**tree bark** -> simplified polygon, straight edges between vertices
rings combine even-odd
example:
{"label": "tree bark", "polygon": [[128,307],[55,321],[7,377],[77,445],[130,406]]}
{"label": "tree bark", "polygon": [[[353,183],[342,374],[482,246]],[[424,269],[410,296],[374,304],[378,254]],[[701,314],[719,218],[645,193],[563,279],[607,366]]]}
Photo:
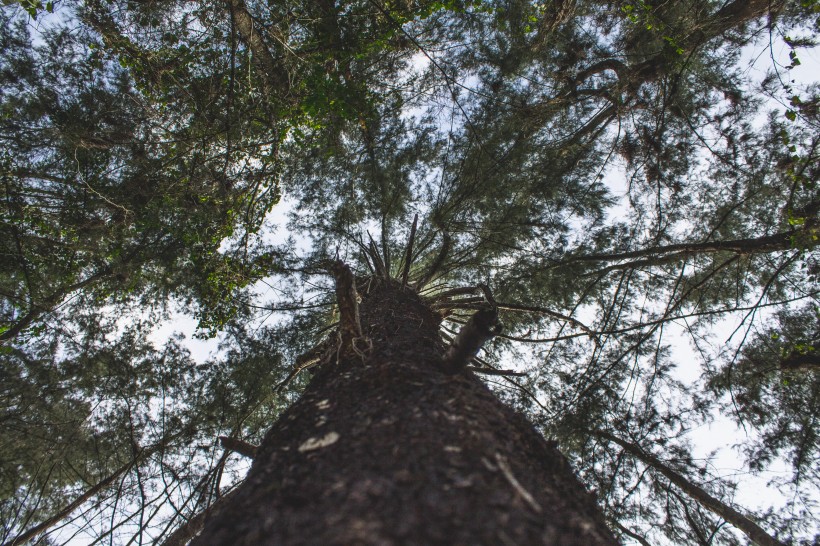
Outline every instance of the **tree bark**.
{"label": "tree bark", "polygon": [[563,456],[520,415],[503,405],[470,371],[447,375],[442,369],[445,348],[438,335],[440,318],[409,288],[396,281],[375,281],[360,305],[362,331],[373,341],[372,351],[366,356],[350,354],[322,365],[300,399],[275,423],[257,452],[252,468],[232,501],[209,520],[194,545],[243,544],[424,544],[537,544],[590,545],[618,544],[591,497],[586,493]]}
{"label": "tree bark", "polygon": [[233,15],[237,30],[242,39],[252,52],[255,60],[259,64],[261,77],[271,92],[276,92],[283,96],[288,94],[290,90],[290,84],[288,76],[281,64],[273,55],[262,37],[261,29],[249,12],[244,0],[226,0],[227,7]]}

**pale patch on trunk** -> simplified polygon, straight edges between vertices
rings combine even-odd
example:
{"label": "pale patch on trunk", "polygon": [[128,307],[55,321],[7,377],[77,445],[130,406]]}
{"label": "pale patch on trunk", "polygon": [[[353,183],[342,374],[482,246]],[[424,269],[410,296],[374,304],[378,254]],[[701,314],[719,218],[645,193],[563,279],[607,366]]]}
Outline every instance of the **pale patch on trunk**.
{"label": "pale patch on trunk", "polygon": [[331,432],[320,438],[312,437],[307,440],[298,447],[298,452],[307,452],[326,447],[335,443],[339,440],[340,436],[337,432]]}

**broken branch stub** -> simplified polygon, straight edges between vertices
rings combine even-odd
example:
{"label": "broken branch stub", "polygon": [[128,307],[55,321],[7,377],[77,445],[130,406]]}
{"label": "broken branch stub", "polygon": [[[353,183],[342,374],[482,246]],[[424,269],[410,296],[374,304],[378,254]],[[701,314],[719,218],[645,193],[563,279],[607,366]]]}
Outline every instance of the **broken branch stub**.
{"label": "broken branch stub", "polygon": [[502,331],[503,326],[498,317],[497,308],[485,308],[474,313],[453,340],[446,352],[443,361],[443,369],[449,373],[457,373],[465,369],[468,364],[477,354],[484,344]]}
{"label": "broken branch stub", "polygon": [[340,341],[339,354],[346,354],[350,351],[355,351],[354,341],[362,337],[362,331],[360,323],[358,304],[358,296],[355,284],[355,278],[349,267],[340,260],[336,260],[330,268],[335,280],[337,301],[340,315],[339,324],[339,335]]}
{"label": "broken branch stub", "polygon": [[249,458],[254,459],[256,456],[258,450],[258,446],[239,439],[225,436],[219,436],[218,438],[221,445],[226,449],[232,451]]}

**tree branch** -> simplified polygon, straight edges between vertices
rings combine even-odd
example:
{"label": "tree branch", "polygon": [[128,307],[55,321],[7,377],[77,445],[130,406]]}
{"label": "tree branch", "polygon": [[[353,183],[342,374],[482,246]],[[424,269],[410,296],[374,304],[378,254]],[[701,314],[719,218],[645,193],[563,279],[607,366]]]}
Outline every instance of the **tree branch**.
{"label": "tree branch", "polygon": [[269,88],[283,94],[289,91],[289,81],[287,77],[282,78],[280,73],[285,71],[273,56],[256,27],[256,25],[243,0],[225,0],[233,15],[237,30],[262,69],[262,79]]}
{"label": "tree branch", "polygon": [[218,438],[222,446],[226,449],[232,451],[249,458],[254,459],[256,455],[259,446],[249,443],[239,439],[225,436],[219,436]]}
{"label": "tree branch", "polygon": [[83,288],[111,274],[112,268],[107,266],[83,280],[68,286],[61,288],[43,300],[42,304],[32,304],[27,314],[10,325],[7,330],[0,333],[0,344],[12,340],[36,320],[44,313],[49,311],[70,293]]}
{"label": "tree branch", "polygon": [[175,530],[162,544],[162,546],[184,546],[201,531],[204,526],[206,520],[209,516],[223,507],[229,504],[240,488],[236,487],[228,493],[220,497],[211,505],[187,520],[188,521]]}
{"label": "tree branch", "polygon": [[22,544],[36,537],[69,516],[74,510],[113,483],[141,460],[164,448],[173,438],[169,438],[155,445],[150,449],[141,449],[132,460],[118,468],[110,475],[87,490],[53,516],[49,518],[7,542],[1,546],[14,546]]}
{"label": "tree branch", "polygon": [[498,319],[497,308],[485,308],[474,313],[452,341],[445,354],[443,365],[444,370],[449,373],[456,373],[462,371],[477,354],[484,344],[502,331],[503,326]]}
{"label": "tree branch", "polygon": [[379,252],[376,244],[369,232],[368,231],[369,245],[369,253],[375,269],[378,276],[384,279],[389,279],[389,272],[380,253]]}
{"label": "tree branch", "polygon": [[688,255],[700,253],[710,253],[724,251],[729,251],[741,254],[763,253],[790,249],[792,237],[799,233],[795,231],[789,231],[761,237],[722,241],[710,241],[699,243],[682,243],[624,252],[607,254],[592,254],[574,257],[558,265],[575,262],[598,261],[612,261],[624,259],[640,258],[648,256],[659,257],[666,254],[674,254],[681,257]]}
{"label": "tree branch", "polygon": [[785,546],[785,544],[774,538],[753,521],[730,506],[724,503],[665,464],[656,457],[639,446],[626,441],[605,431],[595,431],[596,435],[620,446],[627,452],[666,477],[672,483],[703,506],[722,518],[740,530],[751,540],[761,546]]}
{"label": "tree branch", "polygon": [[487,375],[499,376],[512,377],[522,377],[528,374],[525,372],[519,372],[512,370],[479,367],[475,366],[466,366],[466,369],[475,373]]}
{"label": "tree branch", "polygon": [[407,283],[412,259],[412,254],[417,227],[418,218],[418,214],[415,214],[405,254],[402,274],[401,275],[401,281],[402,287],[406,287]]}
{"label": "tree branch", "polygon": [[563,314],[551,310],[546,308],[535,306],[531,306],[509,303],[498,303],[497,305],[498,309],[539,313],[561,320],[566,321],[582,330],[583,331],[597,342],[597,337],[595,332],[590,328],[578,320]]}
{"label": "tree branch", "polygon": [[447,232],[443,232],[443,239],[441,248],[436,258],[429,268],[416,284],[416,290],[419,291],[436,277],[435,276],[441,268],[446,260],[449,254],[451,244],[451,240],[450,236]]}
{"label": "tree branch", "polygon": [[354,348],[355,340],[362,336],[362,331],[360,323],[358,304],[358,296],[355,285],[355,278],[350,268],[338,259],[331,265],[331,271],[335,279],[337,300],[340,316],[339,324],[340,352],[346,353]]}
{"label": "tree branch", "polygon": [[643,537],[632,531],[621,524],[620,522],[613,520],[614,525],[623,533],[639,542],[643,546],[651,546],[649,542]]}

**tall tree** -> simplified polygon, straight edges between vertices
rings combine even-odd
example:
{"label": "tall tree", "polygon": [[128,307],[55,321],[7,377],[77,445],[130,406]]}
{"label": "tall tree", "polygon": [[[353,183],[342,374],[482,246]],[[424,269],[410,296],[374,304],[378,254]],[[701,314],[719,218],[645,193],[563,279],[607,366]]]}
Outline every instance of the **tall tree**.
{"label": "tall tree", "polygon": [[[229,532],[230,514],[263,498],[283,514],[310,491],[261,492],[255,485],[269,469],[281,483],[302,476],[329,519],[383,501],[382,521],[413,523],[393,505],[415,491],[432,513],[429,540],[456,532],[453,520],[496,543],[501,519],[515,520],[512,542],[561,531],[542,519],[574,511],[604,543],[612,540],[555,449],[490,397],[471,374],[478,373],[557,444],[598,498],[608,524],[624,541],[738,544],[736,528],[781,542],[810,540],[817,524],[806,491],[816,480],[816,422],[800,414],[800,405],[817,399],[812,356],[817,227],[817,90],[785,78],[817,34],[816,2],[533,2],[237,1],[191,2],[24,3],[39,21],[4,7],[2,64],[3,214],[2,312],[4,429],[14,441],[2,447],[4,541],[47,534],[50,540],[67,540],[75,530],[90,541],[123,536],[182,544],[212,517],[208,533]],[[793,503],[764,512],[732,499],[737,483],[700,460],[694,436],[720,409],[761,437],[744,442],[752,473],[783,461],[794,467]],[[202,335],[220,335],[221,352],[195,363],[179,341],[153,344],[144,336],[175,303],[198,318]],[[770,38],[790,50],[789,67],[753,83],[741,60],[765,51]],[[351,265],[365,321],[349,321],[354,298],[337,296],[328,269],[339,257]],[[377,539],[375,510],[326,527]],[[269,229],[280,194],[292,208],[285,244],[274,244]],[[670,332],[682,329],[702,363],[672,352]],[[740,324],[728,343],[711,341],[710,333],[727,317]],[[376,452],[372,466],[330,466],[334,454],[352,457]],[[425,327],[381,331],[415,308]],[[246,464],[231,449],[256,457],[247,486],[231,491]],[[404,445],[420,447],[418,460],[436,470],[423,479]],[[316,373],[304,399],[280,416],[306,382],[307,368]],[[506,329],[476,354],[491,335],[496,311]],[[569,505],[554,502],[558,483],[567,485]],[[393,307],[368,308],[386,290]],[[763,374],[783,360],[797,369]],[[471,504],[497,498],[493,511]],[[779,322],[760,328],[774,308]],[[769,114],[771,97],[787,105]],[[315,476],[306,470],[311,461],[323,462]],[[465,494],[492,485],[492,495]],[[276,420],[268,441],[253,447]],[[351,474],[344,487],[329,478]],[[49,24],[49,6],[63,16]],[[330,387],[349,403],[335,403]]]}
{"label": "tall tree", "polygon": [[256,454],[251,472],[237,492],[207,525],[193,544],[326,543],[520,543],[615,544],[594,502],[581,487],[563,456],[523,419],[502,405],[466,367],[482,342],[494,333],[497,309],[490,307],[477,312],[448,350],[438,336],[441,317],[407,285],[394,278],[372,277],[361,279],[361,308],[352,271],[339,262],[333,264],[339,310],[339,332],[331,335],[318,370],[300,398],[271,429]]}

